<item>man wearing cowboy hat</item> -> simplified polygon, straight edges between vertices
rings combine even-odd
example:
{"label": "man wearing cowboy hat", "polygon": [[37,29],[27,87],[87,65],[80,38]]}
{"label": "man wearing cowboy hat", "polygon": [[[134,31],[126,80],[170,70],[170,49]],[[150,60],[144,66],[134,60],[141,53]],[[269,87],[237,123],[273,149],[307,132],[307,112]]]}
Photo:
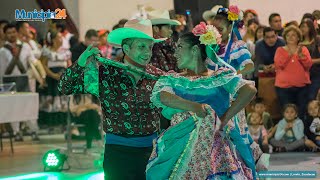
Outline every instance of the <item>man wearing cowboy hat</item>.
{"label": "man wearing cowboy hat", "polygon": [[179,70],[177,66],[176,59],[174,56],[175,49],[175,45],[172,39],[170,38],[173,32],[171,26],[180,25],[182,24],[179,21],[170,19],[169,12],[170,11],[164,10],[165,11],[159,10],[155,10],[148,13],[148,19],[150,19],[152,23],[153,34],[154,38],[169,38],[165,41],[154,44],[152,57],[150,61],[152,65],[166,72],[172,70],[178,72]]}
{"label": "man wearing cowboy hat", "polygon": [[[75,64],[68,68],[62,76],[59,85],[60,91],[65,94],[90,93],[98,97],[101,103],[104,116],[103,126],[106,134],[106,139],[104,159],[104,170],[106,179],[116,180],[131,179],[141,180],[145,179],[145,169],[152,150],[152,141],[156,138],[159,131],[161,113],[150,101],[153,87],[157,79],[146,72],[146,66],[149,62],[151,57],[153,44],[165,39],[154,39],[153,37],[151,20],[139,20],[135,19],[127,22],[123,28],[116,29],[109,34],[108,38],[108,42],[114,45],[121,46],[124,53],[124,57],[121,63],[95,56],[100,52],[97,48],[88,47]],[[105,60],[104,64],[98,66],[92,59],[101,60]]]}

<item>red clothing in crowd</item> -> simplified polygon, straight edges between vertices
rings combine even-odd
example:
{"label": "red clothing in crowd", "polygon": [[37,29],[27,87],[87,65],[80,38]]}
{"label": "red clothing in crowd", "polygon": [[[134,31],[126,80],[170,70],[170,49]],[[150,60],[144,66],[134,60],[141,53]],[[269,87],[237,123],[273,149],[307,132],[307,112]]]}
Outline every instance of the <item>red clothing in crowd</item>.
{"label": "red clothing in crowd", "polygon": [[276,74],[275,86],[278,87],[282,88],[299,87],[303,87],[307,84],[310,84],[310,75],[309,71],[312,65],[312,60],[309,52],[307,48],[303,46],[302,49],[302,53],[305,57],[301,58],[296,54],[290,56],[287,50],[286,51],[283,47],[279,47],[276,52],[274,62],[275,66]]}

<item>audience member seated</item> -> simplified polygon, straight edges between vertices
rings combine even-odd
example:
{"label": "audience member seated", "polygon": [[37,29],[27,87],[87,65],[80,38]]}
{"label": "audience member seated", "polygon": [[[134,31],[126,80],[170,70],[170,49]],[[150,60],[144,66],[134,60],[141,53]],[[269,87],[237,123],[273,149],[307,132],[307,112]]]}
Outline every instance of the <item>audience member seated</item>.
{"label": "audience member seated", "polygon": [[313,101],[311,101],[308,106],[308,112],[310,116],[311,117],[313,118],[312,122],[309,129],[310,129],[310,132],[313,133],[314,137],[314,141],[319,148],[320,148],[320,122],[319,115],[320,107],[319,109],[320,103],[320,102],[315,100]]}
{"label": "audience member seated", "polygon": [[310,101],[308,105],[308,113],[306,117],[303,121],[304,125],[304,133],[306,137],[306,143],[305,141],[306,146],[310,148],[313,152],[319,151],[319,147],[316,144],[316,135],[310,131],[310,127],[313,121],[317,116],[318,118],[318,112],[319,108],[317,102],[318,101],[312,100],[314,101]]}
{"label": "audience member seated", "polygon": [[[260,117],[261,115],[262,121],[262,125],[263,123],[264,127],[268,132],[268,139],[269,139],[274,136],[276,130],[276,126],[275,128],[274,123],[271,116],[267,111],[266,113],[266,105],[264,103],[263,99],[258,97],[258,98],[255,99],[253,103],[253,108],[254,112],[259,114]],[[248,123],[249,123],[252,113],[249,113],[247,117],[247,119]]]}
{"label": "audience member seated", "polygon": [[263,31],[263,40],[257,41],[255,49],[255,73],[256,85],[258,88],[258,96],[263,98],[266,105],[273,119],[279,120],[281,117],[281,113],[274,85],[275,79],[274,56],[277,48],[286,45],[283,39],[277,36],[275,30],[269,27],[265,27]]}
{"label": "audience member seated", "polygon": [[275,135],[275,137],[270,140],[270,144],[275,147],[275,152],[281,152],[290,151],[301,150],[303,149],[305,145],[304,130],[304,126],[302,120],[298,118],[298,115],[297,106],[293,104],[287,104],[284,109],[283,118],[278,124],[277,129]]}
{"label": "audience member seated", "polygon": [[252,112],[248,121],[249,132],[252,138],[260,147],[264,153],[269,153],[268,135],[267,131],[264,126],[262,120],[262,116],[256,112]]}
{"label": "audience member seated", "polygon": [[279,47],[285,46],[285,41],[281,38],[278,37],[275,31],[275,30],[270,27],[265,27],[263,31],[263,40],[261,40],[256,43],[255,50],[255,55],[256,59],[255,64],[256,73],[255,71],[256,76],[258,75],[258,71],[260,70],[266,74],[271,74],[268,76],[274,76],[275,71],[274,66],[274,58],[276,51]]}

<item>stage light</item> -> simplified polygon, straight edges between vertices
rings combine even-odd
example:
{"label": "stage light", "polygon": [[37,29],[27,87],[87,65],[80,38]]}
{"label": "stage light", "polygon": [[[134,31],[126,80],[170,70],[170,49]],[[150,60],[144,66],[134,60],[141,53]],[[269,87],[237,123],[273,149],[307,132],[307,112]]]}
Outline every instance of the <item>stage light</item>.
{"label": "stage light", "polygon": [[[66,169],[63,169],[65,161],[67,160],[67,156],[64,154],[60,153],[60,150],[58,149],[54,150],[50,150],[44,154],[43,159],[42,159],[44,167],[44,171],[61,171]],[[68,168],[70,168],[69,166],[68,164]]]}

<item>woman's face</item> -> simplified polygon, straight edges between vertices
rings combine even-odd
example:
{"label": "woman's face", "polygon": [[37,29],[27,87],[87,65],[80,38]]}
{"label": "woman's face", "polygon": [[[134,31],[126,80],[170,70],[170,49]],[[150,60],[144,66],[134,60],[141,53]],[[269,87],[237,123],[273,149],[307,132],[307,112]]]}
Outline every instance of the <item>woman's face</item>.
{"label": "woman's face", "polygon": [[221,20],[213,20],[213,21],[212,25],[215,26],[221,35],[222,36],[221,39],[222,37],[222,42],[224,42],[228,40],[230,32],[230,29],[228,29],[228,25],[225,21]]}
{"label": "woman's face", "polygon": [[302,33],[303,37],[304,36],[308,35],[309,31],[309,28],[306,23],[303,23],[300,27],[300,29]]}
{"label": "woman's face", "polygon": [[248,28],[254,33],[255,33],[259,25],[255,23],[251,23],[249,27]]}
{"label": "woman's face", "polygon": [[188,68],[193,58],[192,58],[193,56],[191,50],[192,52],[192,48],[191,45],[187,43],[182,39],[180,38],[177,43],[177,48],[174,55],[177,59],[177,64],[179,69],[184,69]]}
{"label": "woman's face", "polygon": [[285,39],[286,37],[286,43],[289,44],[298,44],[299,40],[298,34],[294,31],[289,31],[286,35]]}
{"label": "woman's face", "polygon": [[263,39],[263,28],[261,28],[257,30],[257,40],[259,40]]}
{"label": "woman's face", "polygon": [[56,34],[58,35],[53,39],[53,44],[54,44],[58,47],[60,47],[62,44],[62,40],[63,42],[62,38],[62,34],[60,33]]}
{"label": "woman's face", "polygon": [[245,18],[244,16],[244,20],[246,24],[250,19],[251,19],[255,18],[254,14],[250,13],[249,12]]}

